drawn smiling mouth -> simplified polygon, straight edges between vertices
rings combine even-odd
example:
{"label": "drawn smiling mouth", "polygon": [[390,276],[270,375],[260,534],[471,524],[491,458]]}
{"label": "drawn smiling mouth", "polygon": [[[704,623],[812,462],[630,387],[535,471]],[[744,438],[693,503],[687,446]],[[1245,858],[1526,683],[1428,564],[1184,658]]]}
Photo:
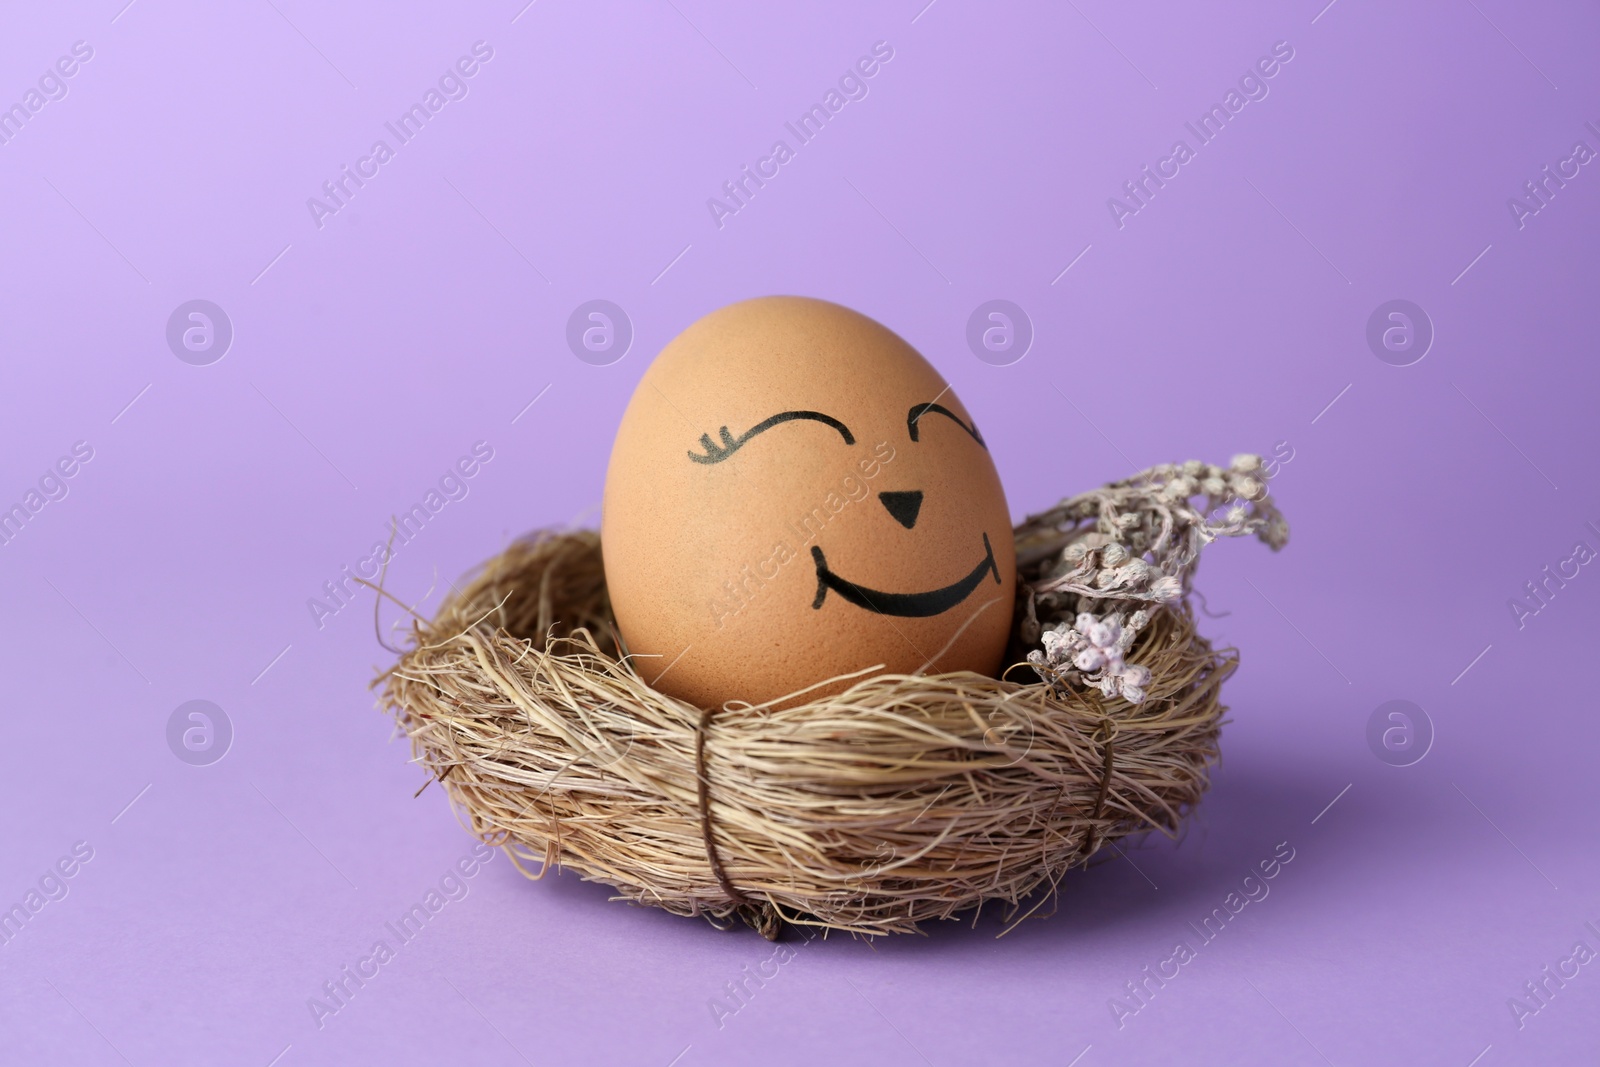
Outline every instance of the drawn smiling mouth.
{"label": "drawn smiling mouth", "polygon": [[986,532],[982,537],[986,557],[965,577],[945,587],[918,593],[897,593],[880,591],[861,586],[842,578],[829,568],[821,547],[813,545],[811,549],[819,585],[812,607],[820,610],[830,588],[851,604],[876,613],[908,617],[927,617],[940,614],[966,599],[981,583],[986,573],[991,573],[996,584],[1001,584],[1001,579]]}

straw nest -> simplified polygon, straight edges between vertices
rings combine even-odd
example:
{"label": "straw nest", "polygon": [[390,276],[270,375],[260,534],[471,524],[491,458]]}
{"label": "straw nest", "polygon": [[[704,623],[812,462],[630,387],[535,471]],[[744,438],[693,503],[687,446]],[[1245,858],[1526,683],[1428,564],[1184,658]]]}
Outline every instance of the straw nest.
{"label": "straw nest", "polygon": [[[739,918],[773,939],[785,923],[870,935],[902,932],[999,900],[1017,922],[1049,901],[1063,875],[1124,835],[1155,829],[1172,835],[1205,790],[1218,749],[1221,686],[1238,661],[1198,635],[1186,598],[1158,585],[1149,597],[1119,585],[1100,598],[1073,589],[1070,577],[1114,543],[1141,548],[1129,513],[1169,540],[1136,554],[1155,570],[1186,528],[1162,510],[1163,478],[1124,482],[1070,501],[1017,527],[1020,584],[1013,666],[999,680],[970,673],[862,677],[841,693],[782,708],[733,703],[713,713],[654,691],[619,651],[596,532],[542,532],[515,542],[488,563],[430,619],[412,617],[409,650],[374,683],[420,763],[442,784],[470,832],[505,849],[522,873],[537,879],[554,865],[617,888],[620,898],[723,924]],[[1148,669],[1148,683],[1128,696],[1037,651],[1045,623],[1092,607],[1141,606],[1140,629],[1125,645],[1125,667]],[[1193,554],[1176,575],[1186,592]]]}

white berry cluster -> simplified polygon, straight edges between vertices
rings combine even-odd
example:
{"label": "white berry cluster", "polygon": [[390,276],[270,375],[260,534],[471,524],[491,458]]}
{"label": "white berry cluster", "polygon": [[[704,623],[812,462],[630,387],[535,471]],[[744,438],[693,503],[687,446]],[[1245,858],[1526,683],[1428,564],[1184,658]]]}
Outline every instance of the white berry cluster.
{"label": "white berry cluster", "polygon": [[1106,698],[1122,697],[1134,704],[1142,703],[1151,674],[1144,666],[1126,664],[1125,657],[1137,634],[1150,621],[1148,612],[1140,609],[1125,621],[1121,612],[1111,614],[1102,619],[1089,612],[1080,613],[1074,623],[1061,622],[1044,631],[1040,637],[1045,650],[1030,652],[1027,659],[1043,672],[1047,670],[1067,683],[1080,682],[1098,688]]}

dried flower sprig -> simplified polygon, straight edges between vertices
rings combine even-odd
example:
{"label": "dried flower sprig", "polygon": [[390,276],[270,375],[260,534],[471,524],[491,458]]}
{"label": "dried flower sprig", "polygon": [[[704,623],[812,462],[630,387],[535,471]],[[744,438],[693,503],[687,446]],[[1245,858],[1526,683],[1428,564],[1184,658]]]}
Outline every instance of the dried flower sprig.
{"label": "dried flower sprig", "polygon": [[1042,677],[1054,676],[1070,682],[1078,680],[1095,687],[1107,698],[1122,697],[1135,704],[1143,702],[1151,673],[1145,666],[1125,664],[1124,658],[1134,639],[1149,621],[1149,611],[1139,610],[1125,621],[1121,612],[1114,613],[1101,619],[1089,612],[1080,613],[1073,624],[1060,622],[1041,634],[1044,651],[1034,650],[1027,655]]}
{"label": "dried flower sprig", "polygon": [[1128,679],[1123,656],[1149,617],[1149,609],[1181,599],[1189,592],[1202,548],[1217,538],[1254,535],[1276,551],[1288,541],[1288,525],[1269,496],[1261,457],[1242,453],[1225,468],[1194,461],[1156,466],[1125,480],[1064,500],[1052,509],[1029,518],[1017,529],[1018,559],[1026,600],[1021,636],[1025,644],[1043,646],[1027,655],[1042,677],[1075,687],[1093,686],[1109,697],[1121,694],[1134,703],[1141,701],[1149,677],[1137,674]]}

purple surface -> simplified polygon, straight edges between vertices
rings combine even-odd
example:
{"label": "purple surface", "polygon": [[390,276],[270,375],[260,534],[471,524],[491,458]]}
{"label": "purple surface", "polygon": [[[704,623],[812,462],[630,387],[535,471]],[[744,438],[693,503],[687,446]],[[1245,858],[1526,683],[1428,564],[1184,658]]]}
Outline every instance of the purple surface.
{"label": "purple surface", "polygon": [[[884,3],[765,10],[693,0],[641,4],[473,3],[453,12],[276,0],[227,5],[114,0],[5,14],[0,37],[0,103],[22,102],[0,149],[4,244],[0,264],[0,502],[9,508],[81,440],[94,452],[0,551],[6,737],[0,901],[46,901],[0,947],[0,1060],[9,1063],[528,1063],[1553,1064],[1600,1058],[1600,965],[1569,962],[1577,941],[1600,951],[1594,658],[1600,572],[1573,555],[1576,540],[1600,550],[1593,354],[1600,164],[1583,164],[1520,222],[1507,200],[1600,136],[1599,16],[1590,5],[1493,1],[1199,5]],[[365,685],[380,664],[367,599],[316,623],[308,604],[479,440],[495,456],[396,558],[392,587],[432,608],[443,586],[520,531],[595,516],[611,432],[650,355],[692,319],[725,302],[775,291],[832,298],[880,318],[940,366],[985,430],[1017,515],[1156,461],[1292,449],[1273,484],[1295,530],[1288,551],[1219,544],[1200,572],[1215,635],[1244,649],[1215,787],[1180,844],[1157,838],[1063,882],[1057,914],[996,941],[997,921],[936,927],[929,938],[805,944],[741,1005],[725,989],[773,953],[760,939],[617,904],[569,875],[529,884],[497,857],[406,944],[386,930],[473,846],[377,714]],[[720,229],[706,205],[880,40],[894,57]],[[1023,307],[1036,334],[1026,358],[1003,368],[977,359],[964,340],[970,312],[996,297]],[[637,333],[625,359],[595,367],[567,349],[567,317],[591,298],[621,305]],[[1437,334],[1422,361],[1395,367],[1368,348],[1367,318],[1392,298],[1423,307]],[[1368,717],[1391,699],[1423,707],[1436,736],[1421,762],[1392,767],[1368,748]],[[166,730],[175,708],[197,698],[222,707],[234,733],[224,759],[201,767],[175,759]],[[191,366],[167,346],[167,318],[192,298],[223,307],[235,334],[221,361]],[[1294,54],[1206,145],[1186,129],[1281,40]],[[405,145],[385,130],[479,40],[494,51]],[[1192,929],[1284,841],[1295,858],[1208,944]],[[384,138],[395,153],[319,228],[306,201]],[[1107,202],[1182,137],[1195,153],[1119,227]],[[383,938],[394,955],[322,1025],[307,1003]],[[1141,1005],[1126,992],[1182,940],[1194,954]],[[1565,560],[1569,577],[1519,620],[1507,601]],[[94,53],[36,99],[25,95],[80,40]]]}

